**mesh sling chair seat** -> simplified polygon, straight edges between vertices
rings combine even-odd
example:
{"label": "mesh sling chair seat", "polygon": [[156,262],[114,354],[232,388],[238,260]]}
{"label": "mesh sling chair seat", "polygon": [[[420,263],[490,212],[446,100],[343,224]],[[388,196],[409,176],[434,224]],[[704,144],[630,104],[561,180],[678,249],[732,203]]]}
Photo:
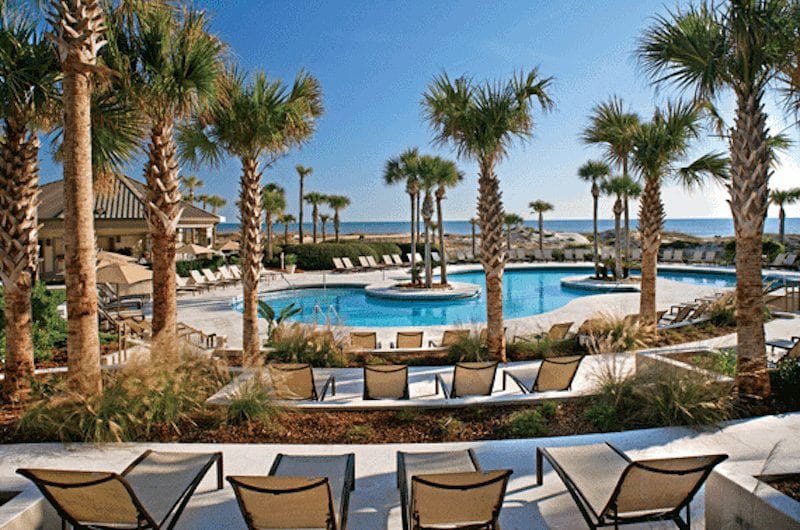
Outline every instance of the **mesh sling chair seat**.
{"label": "mesh sling chair seat", "polygon": [[396,335],[396,340],[394,343],[390,343],[390,347],[399,349],[418,348],[423,348],[423,340],[424,332],[421,331],[417,332],[409,332],[399,331]]}
{"label": "mesh sling chair seat", "polygon": [[[543,458],[547,459],[564,483],[590,528],[594,528],[649,521],[671,520],[681,529],[690,529],[690,502],[715,466],[726,459],[727,455],[717,454],[668,458],[633,460],[610,443],[570,447],[548,448],[537,448],[537,485],[542,485],[542,468]],[[686,519],[680,515],[685,509]]]}
{"label": "mesh sling chair seat", "polygon": [[538,342],[544,339],[555,341],[559,341],[565,339],[574,322],[564,322],[559,323],[553,324],[547,332],[537,334],[530,336],[525,336],[515,335],[513,338],[513,342],[531,342],[535,341]]}
{"label": "mesh sling chair seat", "polygon": [[440,373],[436,375],[435,384],[435,393],[438,394],[440,387],[446,399],[470,396],[491,395],[493,388],[496,371],[499,363],[495,361],[487,362],[460,362],[455,364],[452,383],[449,389]]}
{"label": "mesh sling chair seat", "polygon": [[457,329],[453,330],[445,330],[442,336],[441,342],[437,344],[435,341],[429,341],[429,347],[445,347],[453,345],[466,338],[469,337],[469,330],[465,329]]}
{"label": "mesh sling chair seat", "polygon": [[240,509],[249,529],[278,529],[317,528],[329,530],[346,530],[350,493],[355,489],[355,455],[350,453],[342,455],[277,455],[267,476],[228,476],[227,480],[233,487]]}
{"label": "mesh sling chair seat", "polygon": [[363,400],[384,399],[409,399],[408,371],[408,367],[404,365],[367,365],[363,367]]}
{"label": "mesh sling chair seat", "polygon": [[377,339],[377,332],[350,332],[349,335],[350,348],[354,350],[371,349],[377,349],[381,346]]}
{"label": "mesh sling chair seat", "polygon": [[62,527],[66,528],[66,523],[77,529],[170,529],[174,527],[191,497],[212,465],[217,464],[217,489],[222,489],[222,453],[186,453],[156,452],[148,450],[137,458],[121,473],[107,472],[40,469],[17,469],[18,473],[32,480],[45,497],[55,508],[62,520]]}
{"label": "mesh sling chair seat", "polygon": [[511,470],[498,470],[482,472],[472,450],[416,453],[397,452],[397,485],[400,490],[403,529],[492,529],[499,528],[498,519],[507,483]]}
{"label": "mesh sling chair seat", "polygon": [[328,376],[321,390],[318,394],[312,366],[307,363],[271,363],[267,365],[272,387],[272,393],[275,398],[285,400],[304,400],[323,401],[327,394],[329,387],[332,395],[336,394],[334,375]]}
{"label": "mesh sling chair seat", "polygon": [[585,356],[581,355],[555,357],[543,359],[530,387],[518,376],[508,370],[503,371],[502,389],[506,390],[507,378],[511,378],[518,386],[523,393],[530,393],[552,391],[570,391],[579,367]]}

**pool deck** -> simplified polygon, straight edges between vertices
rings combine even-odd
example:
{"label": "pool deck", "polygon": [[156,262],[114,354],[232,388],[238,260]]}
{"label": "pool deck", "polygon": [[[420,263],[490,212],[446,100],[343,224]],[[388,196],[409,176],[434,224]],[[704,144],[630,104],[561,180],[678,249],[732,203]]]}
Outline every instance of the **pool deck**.
{"label": "pool deck", "polygon": [[[527,334],[548,329],[553,323],[573,321],[577,327],[583,321],[600,313],[622,315],[639,312],[639,293],[613,293],[582,296],[553,311],[527,317],[506,320],[509,338],[515,334]],[[227,336],[229,348],[240,348],[242,344],[242,328],[240,314],[231,309],[231,301],[242,293],[241,286],[230,286],[194,296],[188,294],[178,298],[178,320],[200,329]],[[310,272],[276,277],[269,281],[262,281],[260,291],[265,292],[289,289],[293,287],[328,286],[362,286],[390,281],[408,279],[407,271],[403,269],[337,274],[326,272]],[[717,287],[696,285],[659,278],[657,293],[657,307],[667,309],[672,305],[687,302],[699,297],[712,295],[726,289]],[[388,344],[400,330],[418,329],[425,331],[425,341],[438,340],[444,329],[452,326],[395,327],[351,328],[355,330],[373,330],[377,332],[379,341]],[[557,268],[566,270],[591,267],[591,263],[513,263],[507,265],[508,270],[523,268]],[[665,271],[688,270],[713,273],[732,273],[734,268],[725,267],[660,265],[659,269]],[[480,264],[466,265],[451,265],[448,270],[453,273],[480,270]],[[770,274],[800,279],[800,274],[770,270]],[[266,333],[266,323],[260,321],[262,332]],[[476,329],[484,325],[475,323],[471,326]]]}

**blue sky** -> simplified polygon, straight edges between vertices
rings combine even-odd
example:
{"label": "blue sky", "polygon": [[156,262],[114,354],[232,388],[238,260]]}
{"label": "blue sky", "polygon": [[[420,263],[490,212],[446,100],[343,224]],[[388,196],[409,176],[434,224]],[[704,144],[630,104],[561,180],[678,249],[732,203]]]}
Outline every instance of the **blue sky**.
{"label": "blue sky", "polygon": [[[540,198],[556,205],[549,218],[573,219],[591,217],[589,188],[575,177],[578,166],[601,153],[598,148],[584,146],[578,138],[593,105],[617,94],[644,117],[673,93],[667,90],[655,91],[638,71],[632,52],[638,36],[653,15],[666,12],[662,1],[570,1],[512,0],[494,3],[476,0],[399,2],[395,1],[323,1],[202,0],[195,3],[211,11],[213,31],[230,45],[231,58],[248,71],[262,69],[271,77],[289,81],[303,68],[321,80],[326,111],[310,144],[292,153],[264,172],[264,182],[276,182],[287,190],[290,212],[296,214],[298,198],[295,164],[314,167],[314,174],[307,179],[306,190],[350,195],[353,205],[343,213],[344,220],[404,220],[407,216],[407,199],[401,187],[387,187],[382,180],[383,163],[409,146],[455,159],[454,151],[431,146],[432,133],[420,112],[421,96],[435,74],[445,71],[452,76],[467,74],[477,79],[503,79],[516,70],[539,66],[542,75],[555,77],[552,94],[557,108],[547,115],[537,111],[533,139],[524,144],[517,143],[499,169],[506,209],[532,218],[526,204]],[[729,216],[724,190],[712,188],[689,195],[673,186],[664,191],[669,218]],[[221,194],[230,204],[221,212],[234,221],[239,172],[238,162],[230,159],[220,168],[183,169],[182,174],[196,174],[206,182],[203,192]],[[446,219],[465,219],[474,216],[477,192],[476,165],[459,159],[465,178],[444,204]],[[773,182],[776,187],[798,186],[797,148],[786,157]],[[43,181],[60,178],[61,168],[45,160]],[[129,175],[142,178],[141,159],[127,169]],[[600,204],[604,216],[611,216],[609,201]],[[722,147],[709,140],[697,150]],[[787,125],[775,120],[773,128],[783,130]],[[789,215],[800,215],[799,207],[789,209]],[[786,130],[797,141],[796,128]]]}

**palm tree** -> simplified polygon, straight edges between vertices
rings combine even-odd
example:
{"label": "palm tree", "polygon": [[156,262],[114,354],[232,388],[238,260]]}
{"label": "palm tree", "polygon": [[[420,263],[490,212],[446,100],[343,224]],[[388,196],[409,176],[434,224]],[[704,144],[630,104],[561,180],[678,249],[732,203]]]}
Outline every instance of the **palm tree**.
{"label": "palm tree", "polygon": [[204,186],[204,182],[195,176],[193,175],[181,177],[180,181],[185,190],[183,195],[183,199],[191,203],[201,200],[200,197],[195,197],[194,191]]}
{"label": "palm tree", "polygon": [[763,97],[781,71],[787,67],[795,56],[796,32],[795,3],[778,0],[742,1],[718,5],[705,2],[658,18],[643,32],[638,49],[639,60],[653,81],[659,84],[672,83],[682,88],[692,88],[698,97],[712,101],[729,88],[736,97],[736,119],[728,134],[731,163],[731,177],[728,186],[736,236],[737,371],[736,386],[740,396],[762,398],[771,394],[765,351],[761,259],[764,222],[769,204],[770,155]]}
{"label": "palm tree", "polygon": [[784,206],[787,204],[792,204],[800,200],[800,187],[787,190],[771,190],[769,197],[770,203],[779,207],[779,240],[781,244],[784,244],[785,236],[785,213]]}
{"label": "palm tree", "polygon": [[416,258],[416,252],[417,244],[416,233],[419,222],[417,214],[417,206],[419,190],[419,154],[417,148],[409,148],[398,157],[388,160],[385,165],[383,177],[386,184],[406,183],[406,192],[409,196],[411,209],[411,267],[412,283],[416,283],[417,279]]}
{"label": "palm tree", "polygon": [[554,207],[552,204],[542,200],[537,200],[529,203],[529,207],[533,212],[538,214],[539,247],[539,250],[543,250],[543,233],[544,229],[543,222],[543,215],[545,212],[552,211]]}
{"label": "palm tree", "polygon": [[433,181],[437,186],[435,194],[437,214],[437,226],[439,243],[440,267],[440,281],[442,285],[447,285],[447,255],[445,246],[444,231],[444,224],[442,202],[446,196],[446,189],[454,187],[463,180],[463,173],[459,171],[455,163],[437,156],[433,157],[432,168],[432,175]]}
{"label": "palm tree", "polygon": [[505,213],[504,216],[504,224],[506,227],[506,246],[507,250],[511,250],[512,247],[511,242],[511,235],[512,231],[523,225],[524,219],[520,215],[512,213]]}
{"label": "palm tree", "polygon": [[476,254],[476,227],[479,223],[479,219],[475,218],[470,218],[469,222],[471,226],[471,243],[472,255],[475,256]]}
{"label": "palm tree", "polygon": [[95,246],[91,119],[92,75],[96,68],[98,52],[105,43],[103,36],[105,29],[103,12],[100,0],[51,0],[47,20],[53,31],[47,35],[55,44],[62,73],[63,136],[62,157],[64,180],[65,286],[67,302],[68,334],[67,338],[68,380],[72,389],[85,395],[100,392],[102,385],[99,360],[99,346]]}
{"label": "palm tree", "polygon": [[216,195],[208,195],[210,196],[205,196],[206,200],[205,201],[212,210],[212,214],[217,214],[218,209],[223,207],[228,203],[223,197]]}
{"label": "palm tree", "polygon": [[3,395],[7,401],[21,401],[29,396],[34,370],[34,349],[31,324],[32,310],[31,296],[38,254],[38,235],[37,208],[38,194],[40,133],[49,131],[57,118],[54,103],[59,99],[55,87],[58,76],[58,66],[52,48],[36,30],[36,23],[27,16],[0,9],[3,20],[0,30],[0,168],[0,240],[0,278],[4,287],[5,309],[5,376],[3,382]]}
{"label": "palm tree", "polygon": [[319,206],[322,204],[327,202],[327,196],[318,192],[309,192],[305,197],[306,202],[312,206],[312,228],[313,226],[312,239],[313,243],[317,244],[317,227],[319,220]]}
{"label": "palm tree", "polygon": [[219,84],[220,96],[204,117],[181,129],[182,156],[194,164],[204,161],[219,161],[224,150],[240,159],[243,170],[240,183],[241,234],[241,253],[243,272],[243,339],[244,361],[249,366],[260,362],[260,341],[258,329],[258,285],[261,268],[262,248],[260,234],[261,214],[261,162],[269,167],[290,149],[302,145],[313,135],[317,118],[322,113],[321,92],[318,80],[302,71],[289,88],[281,82],[269,80],[263,72],[256,73],[248,83],[242,75],[232,69],[224,75]]}
{"label": "palm tree", "polygon": [[137,30],[131,31],[122,26],[111,39],[131,59],[128,66],[131,87],[142,113],[146,116],[149,129],[146,160],[144,169],[148,223],[152,242],[152,302],[152,331],[159,355],[172,359],[177,353],[177,318],[176,267],[177,225],[182,213],[180,184],[188,188],[187,201],[194,202],[194,190],[202,186],[202,181],[194,177],[179,178],[180,167],[173,127],[188,119],[214,97],[218,79],[222,71],[221,55],[223,47],[220,41],[209,33],[208,20],[202,11],[165,6],[136,13]]}
{"label": "palm tree", "polygon": [[671,104],[663,111],[657,109],[651,121],[640,124],[634,138],[634,148],[631,163],[644,185],[639,211],[639,228],[642,252],[640,307],[640,321],[643,325],[656,326],[656,284],[657,262],[665,215],[661,192],[662,183],[668,179],[676,180],[685,187],[690,188],[700,184],[705,177],[724,178],[727,173],[727,159],[718,153],[705,154],[690,162],[685,162],[685,158],[692,144],[702,133],[700,107],[694,104]]}
{"label": "palm tree", "polygon": [[347,196],[339,195],[328,195],[328,206],[334,211],[333,220],[333,224],[335,232],[335,241],[339,243],[340,227],[340,211],[350,205],[351,201]]}
{"label": "palm tree", "polygon": [[[629,177],[629,163],[633,145],[633,136],[640,121],[638,115],[625,109],[621,98],[613,97],[609,101],[595,106],[590,117],[590,124],[583,132],[582,138],[586,144],[604,144],[606,148],[606,161],[622,169],[622,177]],[[630,232],[629,199],[628,195],[623,195],[625,246],[625,257],[630,258]]]}
{"label": "palm tree", "polygon": [[621,219],[624,209],[623,203],[625,197],[632,196],[638,196],[641,192],[640,185],[629,177],[619,176],[604,180],[600,186],[602,191],[607,195],[615,197],[615,202],[613,208],[615,223],[615,258],[614,277],[617,281],[623,277],[622,263],[621,234]]}
{"label": "palm tree", "polygon": [[208,200],[210,196],[211,195],[205,194],[202,194],[195,196],[195,202],[196,202],[200,204],[202,209],[206,211],[208,204]]}
{"label": "palm tree", "polygon": [[323,213],[319,215],[321,229],[322,241],[325,242],[326,240],[326,230],[327,224],[331,219],[331,215]]}
{"label": "palm tree", "polygon": [[502,237],[504,214],[496,166],[507,154],[513,139],[530,137],[533,126],[533,109],[532,100],[536,99],[542,108],[548,109],[554,105],[549,94],[552,79],[539,77],[538,70],[534,69],[526,74],[521,73],[505,83],[486,83],[479,85],[465,77],[452,80],[445,74],[436,77],[428,88],[422,103],[425,115],[435,131],[437,144],[453,143],[460,157],[477,160],[479,168],[479,186],[478,209],[481,233],[481,259],[486,278],[487,306],[487,341],[489,353],[506,361],[503,316],[503,301],[502,282],[505,260]]}
{"label": "palm tree", "polygon": [[292,214],[284,213],[279,216],[279,222],[283,225],[284,231],[284,245],[289,245],[289,225],[297,220]]}
{"label": "palm tree", "polygon": [[267,234],[266,256],[268,260],[273,260],[273,215],[279,215],[286,209],[286,204],[285,189],[274,183],[270,183],[264,186],[262,193],[262,208],[265,213],[265,219]]}
{"label": "palm tree", "polygon": [[309,176],[313,173],[313,168],[309,167],[305,167],[299,164],[295,168],[299,178],[299,206],[298,223],[299,243],[304,244],[304,231],[303,227],[304,209],[304,199],[305,201],[304,186],[305,178]]}
{"label": "palm tree", "polygon": [[593,198],[593,258],[595,269],[595,274],[598,275],[599,267],[599,263],[598,218],[598,203],[600,192],[600,185],[610,174],[610,168],[606,163],[599,161],[589,161],[580,167],[578,173],[581,180],[592,183],[591,193]]}

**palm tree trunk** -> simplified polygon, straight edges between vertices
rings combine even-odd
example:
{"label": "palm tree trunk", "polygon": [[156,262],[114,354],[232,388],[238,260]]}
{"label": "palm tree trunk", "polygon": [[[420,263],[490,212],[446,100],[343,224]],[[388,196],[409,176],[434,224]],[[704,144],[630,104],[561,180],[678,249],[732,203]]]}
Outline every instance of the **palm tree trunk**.
{"label": "palm tree trunk", "polygon": [[785,241],[785,211],[783,205],[781,205],[779,211],[779,242],[783,245]]}
{"label": "palm tree trunk", "polygon": [[503,241],[504,212],[498,177],[494,174],[494,160],[484,160],[480,164],[478,210],[481,234],[481,262],[485,272],[487,309],[487,341],[489,354],[506,363],[506,357],[503,311],[503,276],[506,257]]}
{"label": "palm tree trunk", "polygon": [[273,260],[273,230],[272,211],[265,211],[265,219],[267,235],[267,256],[268,260]]}
{"label": "palm tree trunk", "polygon": [[445,245],[442,204],[443,196],[443,189],[441,194],[437,193],[436,201],[437,211],[437,218],[439,242],[440,268],[440,282],[443,286],[448,284],[447,276],[447,255]]}
{"label": "palm tree trunk", "polygon": [[665,212],[660,193],[660,185],[657,178],[645,179],[645,183],[639,209],[639,225],[642,253],[639,318],[642,325],[656,327],[656,297],[657,261]]}
{"label": "palm tree trunk", "polygon": [[177,226],[182,212],[178,162],[176,156],[176,145],[174,141],[172,120],[166,120],[153,126],[148,151],[148,160],[145,166],[145,177],[147,185],[148,219],[152,239],[153,289],[153,301],[152,318],[153,340],[160,356],[174,360],[177,355],[177,319],[176,268]]}
{"label": "palm tree trunk", "polygon": [[411,211],[411,251],[410,255],[411,279],[412,284],[416,283],[417,276],[416,265],[416,242],[417,244],[415,226],[418,224],[416,214],[416,192],[410,193]]}
{"label": "palm tree trunk", "polygon": [[334,212],[334,219],[333,219],[335,234],[335,242],[339,244],[340,230],[340,222],[339,211],[337,208]]}
{"label": "palm tree trunk", "polygon": [[0,230],[0,279],[5,287],[5,375],[3,383],[3,396],[8,401],[20,401],[29,398],[34,369],[34,350],[32,336],[32,317],[31,296],[37,261],[38,239],[37,204],[39,191],[38,182],[38,156],[40,143],[37,136],[24,130],[16,130],[7,120],[5,129],[6,137],[0,140],[0,215],[4,221]]}
{"label": "palm tree trunk", "polygon": [[430,191],[426,189],[422,209],[422,213],[424,225],[425,237],[424,261],[425,277],[425,288],[432,288],[432,275],[431,252],[431,222],[433,211],[432,197]]}
{"label": "palm tree trunk", "polygon": [[761,262],[763,229],[768,206],[769,160],[768,137],[766,127],[766,115],[761,102],[764,92],[759,88],[744,87],[737,91],[737,109],[735,125],[730,134],[731,176],[729,185],[730,201],[736,235],[737,361],[736,387],[741,397],[749,398],[765,398],[771,393],[770,382],[767,370],[763,315],[763,292]]}
{"label": "palm tree trunk", "polygon": [[[631,253],[630,238],[630,225],[629,202],[629,197],[627,191],[624,195],[624,224],[625,246],[625,259],[630,260]],[[623,159],[622,163],[623,169],[623,177],[627,179],[628,175],[628,159],[627,155]]]}
{"label": "palm tree trunk", "polygon": [[617,197],[613,208],[615,220],[615,269],[614,274],[616,280],[620,280],[622,276],[621,241],[621,224],[620,220],[623,210],[622,200],[621,197]]}
{"label": "palm tree trunk", "polygon": [[288,245],[289,243],[289,223],[285,221],[284,222],[284,245]]}
{"label": "palm tree trunk", "polygon": [[260,351],[261,347],[258,323],[258,291],[261,266],[262,245],[260,239],[260,212],[262,200],[261,176],[256,158],[246,158],[242,160],[243,169],[240,194],[241,220],[241,253],[243,273],[242,277],[243,295],[243,358],[246,366],[258,366],[261,362]]}
{"label": "palm tree trunk", "polygon": [[539,212],[538,218],[539,236],[539,251],[543,250],[543,213]]}
{"label": "palm tree trunk", "polygon": [[303,217],[304,203],[304,177],[300,174],[299,195],[300,193],[299,200],[298,226],[299,240],[299,245],[304,243]]}
{"label": "palm tree trunk", "polygon": [[[64,182],[64,200],[65,288],[66,292],[68,333],[67,339],[68,377],[70,388],[84,395],[99,393],[102,387],[99,357],[98,308],[96,280],[96,243],[94,225],[94,203],[92,161],[91,118],[91,83],[88,72],[67,68],[63,77],[64,136],[62,146]],[[77,18],[82,18],[80,12],[72,14]]]}
{"label": "palm tree trunk", "polygon": [[326,221],[322,221],[321,224],[321,233],[322,241],[325,242],[326,240],[326,226],[327,222]]}
{"label": "palm tree trunk", "polygon": [[475,223],[471,223],[471,241],[472,255],[475,256],[476,252],[476,225]]}
{"label": "palm tree trunk", "polygon": [[593,181],[592,189],[593,203],[593,256],[595,272],[595,276],[599,278],[599,253],[598,230],[598,202],[600,190],[596,182]]}
{"label": "palm tree trunk", "polygon": [[313,235],[312,240],[314,244],[317,244],[317,226],[319,221],[318,214],[318,209],[316,204],[312,204],[312,233]]}

